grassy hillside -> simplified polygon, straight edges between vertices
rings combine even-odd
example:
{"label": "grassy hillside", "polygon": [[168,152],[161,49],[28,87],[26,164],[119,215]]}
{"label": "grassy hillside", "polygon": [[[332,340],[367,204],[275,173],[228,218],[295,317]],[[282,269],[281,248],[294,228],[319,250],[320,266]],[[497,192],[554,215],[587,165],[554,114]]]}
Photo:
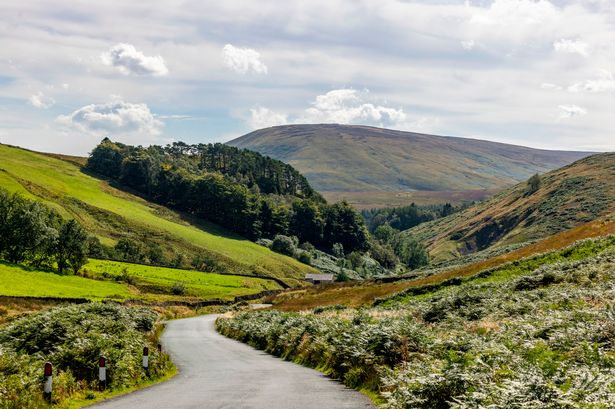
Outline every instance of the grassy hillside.
{"label": "grassy hillside", "polygon": [[522,182],[513,187],[498,194],[491,199],[445,218],[423,224],[407,231],[426,244],[434,261],[445,260],[491,247],[502,246],[542,238],[587,222],[615,211],[615,152],[589,156],[570,165],[543,175],[540,187],[534,192],[529,192],[527,182]]}
{"label": "grassy hillside", "polygon": [[118,189],[105,181],[84,173],[74,161],[68,161],[5,145],[0,145],[0,186],[4,188],[44,202],[55,209],[64,217],[77,219],[87,230],[99,237],[104,244],[113,245],[119,238],[128,237],[146,243],[157,243],[169,254],[181,253],[186,258],[206,255],[214,259],[222,271],[280,278],[291,284],[300,284],[304,274],[315,270],[288,257],[275,253],[216,226],[148,202],[137,196]]}
{"label": "grassy hillside", "polygon": [[472,139],[446,137],[412,133],[362,126],[332,125],[291,125],[268,128],[256,131],[229,142],[228,144],[257,151],[290,164],[306,176],[312,186],[322,192],[360,192],[434,190],[442,191],[503,188],[524,179],[537,172],[543,172],[563,166],[588,154],[580,152],[549,151]]}

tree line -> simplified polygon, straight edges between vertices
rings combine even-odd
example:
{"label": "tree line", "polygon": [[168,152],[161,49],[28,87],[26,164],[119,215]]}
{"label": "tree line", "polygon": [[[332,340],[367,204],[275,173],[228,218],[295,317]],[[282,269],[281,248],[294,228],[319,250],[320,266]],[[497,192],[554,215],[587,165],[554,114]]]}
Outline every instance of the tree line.
{"label": "tree line", "polygon": [[403,231],[418,225],[422,223],[444,217],[463,209],[467,207],[467,205],[454,206],[449,203],[430,205],[417,205],[413,203],[407,206],[363,210],[362,214],[366,221],[369,231],[373,232],[380,226],[387,224],[398,230]]}
{"label": "tree line", "polygon": [[28,200],[17,194],[11,194],[5,190],[0,188],[0,259],[15,263],[25,263],[35,267],[52,269],[57,267],[60,272],[64,272],[69,269],[76,273],[87,260],[89,236],[80,224],[74,220],[63,221],[58,213],[47,207],[39,202]]}
{"label": "tree line", "polygon": [[330,205],[312,188],[304,177],[291,166],[257,153],[220,144],[205,144],[191,145],[180,143],[164,146],[136,147],[114,142],[106,138],[91,152],[86,168],[107,177],[135,190],[154,202],[179,210],[218,224],[253,240],[284,235],[296,236],[302,243],[308,242],[329,253],[335,243],[340,243],[347,252],[367,250],[368,246],[368,234],[362,218],[345,202]]}

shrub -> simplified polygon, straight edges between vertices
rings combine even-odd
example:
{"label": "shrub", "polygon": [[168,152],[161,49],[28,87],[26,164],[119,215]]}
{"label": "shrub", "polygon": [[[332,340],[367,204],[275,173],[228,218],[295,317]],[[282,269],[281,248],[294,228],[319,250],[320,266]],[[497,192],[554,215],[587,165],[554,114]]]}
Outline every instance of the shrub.
{"label": "shrub", "polygon": [[299,254],[298,260],[303,263],[311,266],[312,258],[311,254],[305,251],[304,251]]}
{"label": "shrub", "polygon": [[334,243],[332,247],[332,253],[335,257],[342,258],[345,256],[344,249],[343,245],[340,243]]}
{"label": "shrub", "polygon": [[175,295],[184,295],[186,292],[186,287],[185,283],[180,281],[176,281],[173,285],[171,289],[172,293]]}
{"label": "shrub", "polygon": [[294,255],[297,249],[295,243],[292,238],[287,236],[281,235],[276,235],[271,245],[271,249],[276,252],[290,256]]}

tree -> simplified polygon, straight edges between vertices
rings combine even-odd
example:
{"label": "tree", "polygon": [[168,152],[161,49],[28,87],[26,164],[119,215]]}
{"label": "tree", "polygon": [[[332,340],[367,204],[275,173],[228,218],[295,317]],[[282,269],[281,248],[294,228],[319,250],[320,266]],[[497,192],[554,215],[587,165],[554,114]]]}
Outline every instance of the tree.
{"label": "tree", "polygon": [[313,244],[318,246],[321,242],[325,224],[319,209],[315,203],[305,200],[293,202],[290,219],[289,228],[290,233],[297,236],[300,242],[304,242],[308,241]]}
{"label": "tree", "polygon": [[128,238],[121,238],[117,243],[114,248],[116,255],[122,260],[132,262],[139,262],[143,260],[143,254],[141,245],[137,242]]}
{"label": "tree", "polygon": [[166,259],[163,250],[157,243],[153,243],[148,246],[146,255],[148,260],[150,264],[159,265],[165,265],[167,260]]}
{"label": "tree", "polygon": [[394,269],[399,261],[393,250],[389,244],[380,244],[376,242],[372,242],[370,249],[370,253],[373,259],[374,259],[383,267],[387,269]]}
{"label": "tree", "polygon": [[361,217],[347,202],[343,201],[334,204],[325,208],[325,226],[323,239],[326,246],[331,246],[335,243],[341,243],[346,252],[359,251],[364,251],[368,249],[368,232]]}
{"label": "tree", "polygon": [[383,243],[390,243],[394,237],[399,231],[388,224],[385,224],[378,226],[374,232],[374,237],[379,240]]}
{"label": "tree", "polygon": [[120,176],[123,157],[120,144],[114,143],[107,138],[104,138],[98,146],[91,153],[86,166],[96,172],[109,177],[116,178]]}
{"label": "tree", "polygon": [[59,271],[63,273],[65,269],[70,267],[73,271],[76,274],[81,267],[86,263],[87,259],[88,250],[87,246],[88,234],[76,220],[73,219],[66,222],[61,226],[57,240],[56,251],[56,259]]}
{"label": "tree", "polygon": [[414,269],[429,264],[429,257],[427,252],[423,245],[409,235],[398,235],[395,248],[394,249],[401,262],[403,263],[411,269]]}
{"label": "tree", "polygon": [[276,235],[271,245],[271,250],[283,254],[290,256],[294,255],[296,251],[296,247],[294,242],[291,237],[286,236],[282,235]]}
{"label": "tree", "polygon": [[541,176],[537,173],[528,179],[527,184],[527,192],[528,194],[532,194],[537,191],[540,187],[542,183]]}
{"label": "tree", "polygon": [[50,248],[49,241],[53,239],[57,233],[53,227],[51,220],[52,217],[50,211],[38,202],[30,202],[18,196],[14,196],[12,205],[9,214],[6,218],[6,225],[3,234],[6,247],[5,249],[8,260],[13,263],[17,263],[29,260],[33,260],[36,253],[44,252]]}

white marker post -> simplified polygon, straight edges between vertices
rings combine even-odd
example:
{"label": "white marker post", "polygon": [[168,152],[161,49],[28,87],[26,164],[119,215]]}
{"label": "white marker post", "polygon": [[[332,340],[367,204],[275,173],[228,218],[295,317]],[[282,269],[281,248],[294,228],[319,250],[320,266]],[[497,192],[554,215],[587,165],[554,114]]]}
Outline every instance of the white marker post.
{"label": "white marker post", "polygon": [[142,365],[146,373],[149,375],[149,349],[146,345],[143,349],[143,356]]}
{"label": "white marker post", "polygon": [[106,359],[104,356],[100,356],[99,361],[99,380],[101,389],[105,390],[106,386]]}
{"label": "white marker post", "polygon": [[52,365],[50,362],[46,362],[44,366],[44,375],[45,379],[44,388],[44,399],[48,402],[50,403],[52,399],[52,384],[53,382],[52,377],[53,379],[52,372]]}

